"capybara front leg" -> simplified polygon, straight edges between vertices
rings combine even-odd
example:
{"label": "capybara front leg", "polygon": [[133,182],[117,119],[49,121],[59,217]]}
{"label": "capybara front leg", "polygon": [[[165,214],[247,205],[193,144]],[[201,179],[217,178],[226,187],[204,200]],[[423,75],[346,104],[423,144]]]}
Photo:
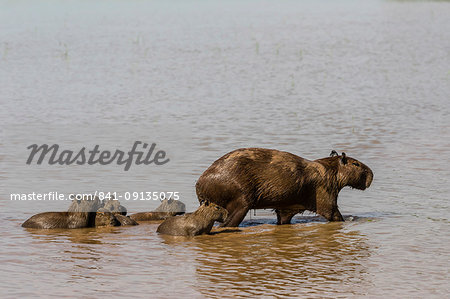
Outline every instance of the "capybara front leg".
{"label": "capybara front leg", "polygon": [[329,221],[344,221],[344,219],[337,207],[333,210],[331,217],[331,220]]}
{"label": "capybara front leg", "polygon": [[323,190],[320,190],[316,196],[317,197],[316,210],[315,212],[325,218],[329,221],[344,221],[342,216],[338,209],[337,202],[337,194],[330,194]]}
{"label": "capybara front leg", "polygon": [[246,215],[249,210],[250,209],[246,207],[242,207],[244,208],[236,209],[230,213],[229,211],[229,214],[227,218],[224,223],[221,224],[220,227],[238,227],[241,222],[242,222]]}
{"label": "capybara front leg", "polygon": [[344,221],[344,219],[337,207],[331,207],[328,209],[324,210],[324,209],[316,211],[316,213],[322,216],[328,220],[329,221]]}

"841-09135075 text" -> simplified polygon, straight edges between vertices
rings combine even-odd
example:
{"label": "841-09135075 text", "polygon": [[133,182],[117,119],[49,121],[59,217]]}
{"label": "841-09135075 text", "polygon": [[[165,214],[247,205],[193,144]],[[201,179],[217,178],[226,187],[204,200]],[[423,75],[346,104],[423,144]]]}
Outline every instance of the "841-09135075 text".
{"label": "841-09135075 text", "polygon": [[34,192],[30,193],[10,193],[10,200],[17,201],[15,200],[24,201],[41,201],[74,200],[80,200],[84,198],[93,198],[97,197],[101,200],[115,200],[138,201],[160,200],[169,199],[179,200],[180,196],[179,191],[143,191],[111,192],[106,192],[96,191],[92,193],[72,193],[67,196],[63,193],[51,191],[46,193],[38,193]]}

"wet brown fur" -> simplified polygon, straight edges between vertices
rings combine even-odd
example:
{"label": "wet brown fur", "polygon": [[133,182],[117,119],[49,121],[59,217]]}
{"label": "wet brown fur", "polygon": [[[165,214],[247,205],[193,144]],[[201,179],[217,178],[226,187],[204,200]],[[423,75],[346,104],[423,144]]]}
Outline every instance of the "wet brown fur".
{"label": "wet brown fur", "polygon": [[78,228],[93,227],[95,224],[96,212],[45,212],[34,215],[27,220],[22,224],[22,227],[29,228],[47,229],[60,228]]}
{"label": "wet brown fur", "polygon": [[337,202],[338,193],[343,187],[348,186],[363,190],[370,186],[374,175],[368,166],[346,155],[328,157],[312,161],[300,157],[290,153],[276,150],[259,148],[246,148],[236,150],[225,155],[214,162],[200,177],[196,185],[196,190],[199,201],[208,200],[228,209],[229,216],[222,226],[238,226],[250,209],[273,208],[277,211],[278,224],[287,224],[295,214],[309,210],[321,215],[330,221],[344,221],[338,209]]}
{"label": "wet brown fur", "polygon": [[151,221],[164,220],[172,216],[181,215],[185,213],[185,204],[178,200],[170,199],[164,199],[161,203],[154,211],[150,212],[141,212],[130,215],[130,218],[136,221]]}
{"label": "wet brown fur", "polygon": [[81,199],[80,200],[74,199],[72,200],[71,204],[68,209],[68,212],[96,212],[99,208],[103,207],[103,202],[97,197],[92,196],[94,195],[86,195]]}
{"label": "wet brown fur", "polygon": [[105,227],[116,226],[120,226],[121,224],[113,213],[109,212],[105,212],[99,211],[96,214],[95,223],[95,227]]}
{"label": "wet brown fur", "polygon": [[117,201],[102,201],[97,197],[85,195],[81,200],[72,200],[71,204],[69,207],[68,212],[47,212],[34,215],[27,220],[22,225],[21,227],[42,229],[63,228],[81,228],[107,226],[130,225],[138,225],[135,221],[123,215],[126,214],[126,209]]}
{"label": "wet brown fur", "polygon": [[129,217],[130,216],[125,216],[121,214],[117,214],[113,213],[116,218],[119,222],[121,226],[131,226],[138,225],[138,223],[134,220]]}
{"label": "wet brown fur", "polygon": [[67,212],[45,212],[34,215],[27,220],[22,225],[22,227],[29,228],[45,229],[60,228],[76,228],[95,227],[96,211],[102,206],[102,202],[97,197],[89,196],[85,196],[79,200],[72,200],[71,204]]}
{"label": "wet brown fur", "polygon": [[141,212],[130,215],[130,218],[136,221],[153,221],[164,220],[170,217],[171,217],[184,214],[185,213],[165,212]]}
{"label": "wet brown fur", "polygon": [[100,208],[97,212],[95,225],[96,227],[103,226],[127,226],[138,225],[138,223],[130,218],[131,217],[125,216],[124,217],[123,212],[112,212],[107,208]]}
{"label": "wet brown fur", "polygon": [[158,212],[177,213],[184,213],[186,210],[185,204],[182,202],[178,200],[172,199],[164,199],[166,200],[162,200],[160,205],[154,210],[154,212]]}
{"label": "wet brown fur", "polygon": [[103,202],[103,209],[105,209],[112,213],[117,214],[119,214],[125,216],[127,215],[127,209],[123,206],[121,205],[119,201],[113,198],[111,199],[104,199]]}
{"label": "wet brown fur", "polygon": [[203,202],[199,208],[195,212],[179,216],[168,218],[157,228],[157,232],[162,234],[182,236],[192,236],[204,234],[209,234],[216,220],[217,221],[222,222],[226,220],[227,216],[227,210],[216,204],[207,202]]}

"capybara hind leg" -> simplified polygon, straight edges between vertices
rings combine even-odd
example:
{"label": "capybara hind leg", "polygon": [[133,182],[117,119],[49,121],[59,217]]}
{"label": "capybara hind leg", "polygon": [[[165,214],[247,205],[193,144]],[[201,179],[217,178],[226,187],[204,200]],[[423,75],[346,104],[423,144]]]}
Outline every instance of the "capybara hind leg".
{"label": "capybara hind leg", "polygon": [[276,212],[277,218],[277,223],[278,225],[289,224],[291,223],[291,218],[292,220],[293,216],[299,213],[301,213],[305,210],[278,210],[277,208]]}

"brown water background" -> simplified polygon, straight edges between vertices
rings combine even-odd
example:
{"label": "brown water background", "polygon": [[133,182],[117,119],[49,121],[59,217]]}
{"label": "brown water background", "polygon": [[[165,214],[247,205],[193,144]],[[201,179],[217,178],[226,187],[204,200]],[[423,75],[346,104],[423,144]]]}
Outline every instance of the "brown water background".
{"label": "brown water background", "polygon": [[[225,1],[0,1],[0,236],[0,297],[5,298],[30,297],[37,294],[46,297],[76,296],[91,297],[225,297],[229,296],[354,297],[443,298],[449,295],[450,241],[449,217],[450,171],[450,2],[391,1]],[[260,211],[248,216],[240,229],[189,239],[158,236],[155,224],[115,228],[37,231],[22,229],[19,224],[36,212],[67,209],[68,202],[10,202],[10,192],[89,191],[178,191],[190,212],[198,206],[194,187],[196,179],[216,158],[238,147],[266,147],[289,151],[311,160],[327,156],[332,149],[343,151],[371,166],[376,178],[367,191],[345,189],[340,193],[339,206],[347,221],[343,223],[328,223],[310,213],[294,218],[294,225],[276,226],[272,211]],[[135,166],[127,173],[117,166],[73,166],[25,165],[28,144],[58,143],[72,150],[95,144],[111,148],[129,149],[134,140],[154,141],[169,153],[171,162],[164,166]],[[159,202],[122,202],[131,212],[155,209]]]}

